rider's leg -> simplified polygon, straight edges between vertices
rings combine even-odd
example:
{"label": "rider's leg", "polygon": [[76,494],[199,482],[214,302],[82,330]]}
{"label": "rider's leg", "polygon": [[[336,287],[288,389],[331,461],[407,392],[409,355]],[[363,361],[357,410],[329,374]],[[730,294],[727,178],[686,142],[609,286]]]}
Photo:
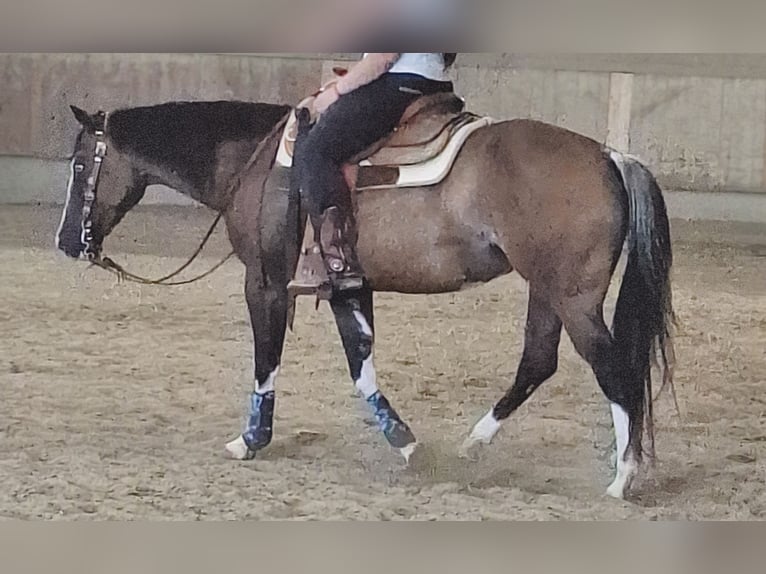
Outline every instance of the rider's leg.
{"label": "rider's leg", "polygon": [[407,107],[422,94],[451,89],[451,83],[433,82],[416,76],[400,74],[387,74],[371,83],[343,96],[326,110],[307,135],[296,143],[295,166],[301,192],[306,198],[312,225],[320,242],[319,250],[312,241],[313,237],[306,238],[303,260],[322,253],[333,285],[336,289],[361,287],[362,271],[356,259],[355,244],[355,229],[350,196],[341,172],[341,166],[349,159],[384,137],[395,128]]}

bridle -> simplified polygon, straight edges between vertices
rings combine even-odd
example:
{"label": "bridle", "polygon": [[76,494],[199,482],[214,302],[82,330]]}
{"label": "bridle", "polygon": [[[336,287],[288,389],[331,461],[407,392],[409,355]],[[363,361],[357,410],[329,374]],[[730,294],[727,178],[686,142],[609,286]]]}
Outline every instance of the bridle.
{"label": "bridle", "polygon": [[83,197],[81,240],[84,246],[83,254],[90,261],[95,261],[99,256],[98,251],[94,249],[92,231],[92,208],[96,198],[96,193],[101,167],[107,151],[105,136],[108,116],[106,112],[100,110],[94,118],[96,122],[95,129],[96,141],[93,160],[93,169],[88,178]]}
{"label": "bridle", "polygon": [[105,111],[98,111],[94,118],[95,124],[94,132],[96,141],[93,158],[93,169],[88,177],[83,197],[83,204],[81,220],[81,241],[84,246],[83,255],[91,264],[116,274],[120,281],[126,280],[143,284],[174,286],[192,283],[203,278],[212,273],[224,264],[234,254],[233,250],[221,261],[206,272],[188,280],[172,282],[168,281],[177,275],[189,266],[199,254],[211,236],[222,216],[222,212],[219,212],[212,225],[197,249],[187,262],[173,272],[158,279],[148,279],[129,272],[108,257],[102,257],[99,249],[94,246],[92,212],[96,200],[98,183],[101,169],[107,154],[106,132],[108,115]]}

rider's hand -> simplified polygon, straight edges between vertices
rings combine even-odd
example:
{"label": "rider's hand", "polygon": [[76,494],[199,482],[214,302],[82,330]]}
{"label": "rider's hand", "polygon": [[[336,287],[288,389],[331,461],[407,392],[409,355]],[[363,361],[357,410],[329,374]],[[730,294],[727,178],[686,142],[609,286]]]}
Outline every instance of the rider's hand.
{"label": "rider's hand", "polygon": [[339,93],[334,82],[329,86],[328,86],[321,92],[317,95],[314,101],[314,107],[317,113],[322,113],[328,109],[339,97]]}

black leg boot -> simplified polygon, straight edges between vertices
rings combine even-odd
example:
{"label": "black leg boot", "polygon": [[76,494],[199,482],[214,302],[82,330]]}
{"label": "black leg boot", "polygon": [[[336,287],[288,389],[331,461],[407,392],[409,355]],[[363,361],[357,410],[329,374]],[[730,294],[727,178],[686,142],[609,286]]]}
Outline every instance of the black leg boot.
{"label": "black leg boot", "polygon": [[337,207],[331,207],[324,212],[322,219],[320,237],[320,241],[326,267],[333,290],[340,291],[358,289],[364,286],[364,274],[356,253],[356,231],[354,219],[351,214],[345,214]]}

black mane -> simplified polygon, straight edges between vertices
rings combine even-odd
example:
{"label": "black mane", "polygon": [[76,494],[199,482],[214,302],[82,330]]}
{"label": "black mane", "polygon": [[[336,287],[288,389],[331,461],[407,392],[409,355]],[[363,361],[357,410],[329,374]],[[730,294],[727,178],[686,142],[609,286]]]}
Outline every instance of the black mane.
{"label": "black mane", "polygon": [[109,114],[107,132],[115,147],[143,158],[162,167],[173,170],[197,188],[204,189],[213,170],[217,144],[222,142],[260,139],[270,131],[277,122],[289,112],[290,106],[284,105],[235,101],[222,101],[204,102],[172,102],[151,106],[120,109]]}

